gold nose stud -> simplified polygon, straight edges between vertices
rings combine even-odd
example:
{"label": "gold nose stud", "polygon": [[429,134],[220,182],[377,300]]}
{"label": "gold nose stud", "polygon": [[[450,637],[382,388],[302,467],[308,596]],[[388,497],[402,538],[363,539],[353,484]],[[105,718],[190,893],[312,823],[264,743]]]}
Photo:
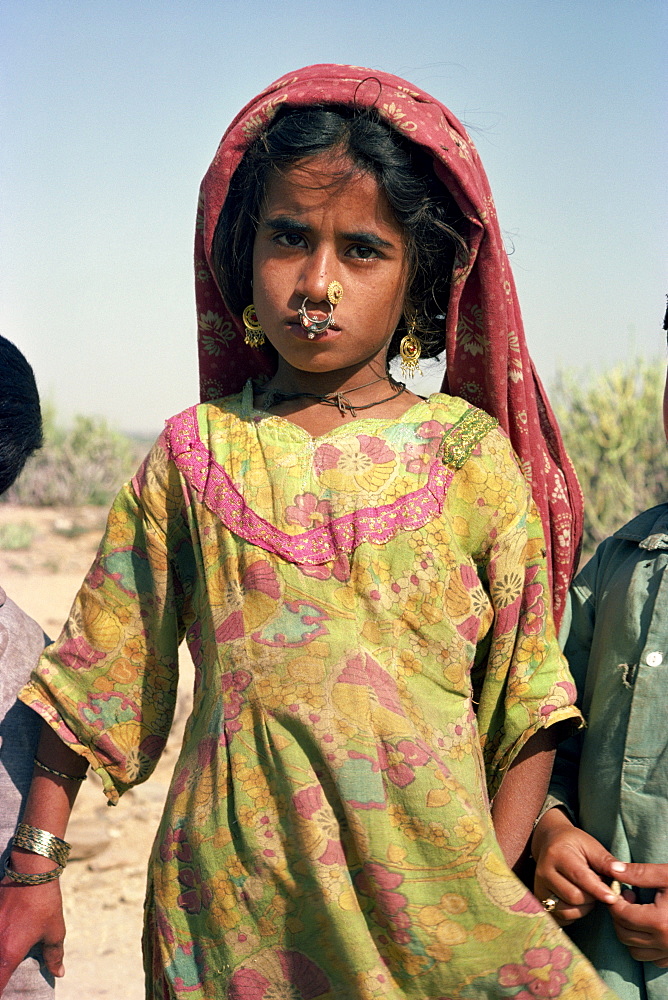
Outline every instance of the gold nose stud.
{"label": "gold nose stud", "polygon": [[333,280],[328,285],[326,295],[327,301],[333,306],[337,305],[342,300],[343,294],[343,287],[340,282]]}

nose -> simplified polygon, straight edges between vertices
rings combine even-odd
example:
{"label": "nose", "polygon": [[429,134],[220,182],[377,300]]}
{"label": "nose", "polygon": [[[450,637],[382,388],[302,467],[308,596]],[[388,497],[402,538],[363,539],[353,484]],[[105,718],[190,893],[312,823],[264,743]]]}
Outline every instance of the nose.
{"label": "nose", "polygon": [[305,297],[310,303],[317,304],[327,301],[327,288],[331,280],[336,277],[334,263],[325,249],[311,254],[305,259],[303,267],[295,288],[295,296],[302,302]]}

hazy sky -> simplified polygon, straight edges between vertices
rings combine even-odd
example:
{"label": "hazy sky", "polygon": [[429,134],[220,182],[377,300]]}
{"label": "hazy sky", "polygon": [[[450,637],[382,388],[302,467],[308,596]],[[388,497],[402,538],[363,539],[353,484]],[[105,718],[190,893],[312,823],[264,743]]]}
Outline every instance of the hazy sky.
{"label": "hazy sky", "polygon": [[54,400],[61,414],[98,413],[127,430],[158,431],[164,418],[197,400],[192,244],[198,186],[226,126],[242,105],[273,79],[310,62],[343,62],[383,69],[408,78],[447,104],[467,124],[488,172],[519,289],[528,341],[539,371],[548,385],[559,366],[600,368],[634,356],[665,358],[661,320],[666,290],[666,0],[424,0],[415,6],[403,0],[246,0],[242,3],[163,0],[4,0],[0,6],[1,170],[0,330],[24,350],[35,369],[42,394]]}

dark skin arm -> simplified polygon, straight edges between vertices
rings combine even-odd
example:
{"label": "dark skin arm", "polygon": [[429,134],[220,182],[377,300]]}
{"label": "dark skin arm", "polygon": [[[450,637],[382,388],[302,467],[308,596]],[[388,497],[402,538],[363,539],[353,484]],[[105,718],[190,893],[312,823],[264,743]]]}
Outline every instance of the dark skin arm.
{"label": "dark skin arm", "polygon": [[557,746],[565,734],[565,723],[559,723],[546,729],[542,729],[531,737],[514,760],[504,778],[492,805],[492,817],[497,838],[509,867],[519,873],[525,860],[534,822],[543,804],[548,787]]}
{"label": "dark skin arm", "polygon": [[[57,977],[63,976],[63,942],[65,934],[59,879],[37,886],[19,886],[6,876],[0,882],[0,996],[14,970],[34,944],[42,942],[44,961],[50,972]],[[23,823],[45,830],[64,840],[71,810],[81,782],[60,778],[35,767],[31,787],[22,819]],[[38,759],[50,767],[69,775],[83,776],[87,769],[87,762],[69,748],[43,723],[37,755]],[[18,872],[32,874],[53,870],[57,865],[48,858],[15,847],[11,854],[10,866]]]}

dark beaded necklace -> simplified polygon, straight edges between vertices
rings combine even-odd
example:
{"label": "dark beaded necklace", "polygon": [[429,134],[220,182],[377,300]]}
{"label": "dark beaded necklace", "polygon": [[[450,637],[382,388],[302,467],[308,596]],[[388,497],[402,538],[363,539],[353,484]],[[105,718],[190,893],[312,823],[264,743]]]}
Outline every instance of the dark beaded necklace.
{"label": "dark beaded necklace", "polygon": [[320,395],[308,392],[301,392],[287,393],[274,389],[264,392],[263,410],[267,410],[278,403],[294,400],[300,398],[309,398],[314,399],[323,404],[337,407],[342,415],[347,411],[355,418],[358,411],[365,410],[380,405],[397,397],[406,390],[405,384],[387,378],[389,384],[397,387],[393,394],[380,400],[361,405],[356,405],[350,402],[346,395],[382,381],[387,381],[383,376],[363,385],[347,390],[347,394],[339,392],[326,395]]}

